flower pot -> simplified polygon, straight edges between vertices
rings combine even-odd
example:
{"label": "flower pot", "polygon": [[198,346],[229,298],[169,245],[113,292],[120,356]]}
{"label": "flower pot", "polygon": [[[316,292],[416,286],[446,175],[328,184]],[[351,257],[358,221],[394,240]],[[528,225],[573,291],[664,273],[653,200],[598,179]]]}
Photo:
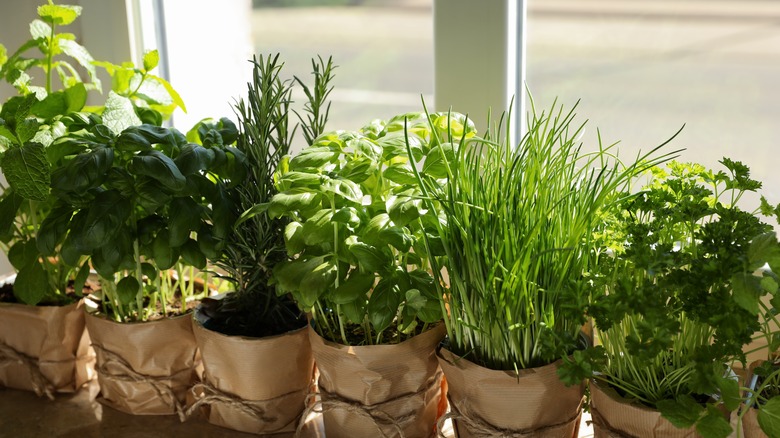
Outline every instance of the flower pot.
{"label": "flower pot", "polygon": [[[94,377],[94,355],[89,347],[89,338],[85,330],[83,301],[64,306],[34,306],[12,303],[0,303],[0,386],[24,390],[33,390],[39,395],[46,395],[52,399],[55,392],[74,392]],[[5,281],[12,281],[11,277]]]}
{"label": "flower pot", "polygon": [[278,436],[293,436],[305,406],[305,401],[312,383],[313,363],[307,330],[304,328],[276,336],[257,338],[225,335],[205,328],[203,324],[208,318],[197,311],[193,320],[194,335],[201,353],[204,369],[203,379],[190,390],[195,402],[187,411],[192,412],[201,405],[208,422],[216,425],[245,432]]}
{"label": "flower pot", "polygon": [[184,420],[184,404],[187,391],[196,380],[195,366],[199,360],[196,355],[196,344],[192,330],[191,315],[185,315],[148,322],[136,323],[119,323],[88,312],[86,322],[97,356],[97,372],[100,389],[99,401],[111,407],[130,414],[147,415],[177,414]]}
{"label": "flower pot", "polygon": [[311,347],[319,373],[318,385],[321,401],[310,410],[322,412],[325,434],[329,438],[380,437],[426,438],[434,436],[436,422],[440,412],[439,405],[442,393],[441,374],[435,356],[435,348],[444,336],[445,326],[440,325],[399,344],[391,345],[349,346],[325,340],[309,327]]}
{"label": "flower pot", "polygon": [[676,427],[667,420],[656,410],[632,402],[622,397],[613,389],[606,384],[590,381],[591,401],[591,412],[595,438],[637,437],[660,438],[689,438],[700,437],[695,428],[681,429]]}
{"label": "flower pot", "polygon": [[442,347],[438,353],[438,360],[447,380],[451,413],[447,415],[452,419],[457,438],[479,438],[497,436],[531,436],[543,438],[577,437],[584,393],[584,384],[567,387],[558,379],[557,370],[560,362],[536,368],[519,371],[519,376],[513,371],[491,370],[459,357]]}
{"label": "flower pot", "polygon": [[743,438],[768,438],[761,428],[758,422],[758,409],[751,407],[749,408],[743,407],[746,411],[742,419]]}

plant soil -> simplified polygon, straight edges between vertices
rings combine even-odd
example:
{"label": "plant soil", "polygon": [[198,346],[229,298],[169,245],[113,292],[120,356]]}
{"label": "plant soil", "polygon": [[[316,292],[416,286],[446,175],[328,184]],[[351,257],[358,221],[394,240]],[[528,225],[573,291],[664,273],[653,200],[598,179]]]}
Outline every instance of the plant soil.
{"label": "plant soil", "polygon": [[304,327],[308,323],[305,317],[292,302],[287,303],[272,311],[267,311],[261,297],[248,294],[244,295],[231,293],[221,299],[206,298],[201,301],[201,312],[209,318],[203,325],[208,329],[230,336],[263,337],[278,335]]}
{"label": "plant soil", "polygon": [[[92,293],[93,290],[89,284],[85,284],[81,295],[76,294],[73,288],[73,281],[69,281],[65,294],[57,297],[58,299],[50,299],[42,301],[36,306],[66,305],[74,302],[81,298],[81,296],[87,296]],[[13,292],[13,283],[0,284],[0,302],[5,303],[20,303],[17,299]]]}

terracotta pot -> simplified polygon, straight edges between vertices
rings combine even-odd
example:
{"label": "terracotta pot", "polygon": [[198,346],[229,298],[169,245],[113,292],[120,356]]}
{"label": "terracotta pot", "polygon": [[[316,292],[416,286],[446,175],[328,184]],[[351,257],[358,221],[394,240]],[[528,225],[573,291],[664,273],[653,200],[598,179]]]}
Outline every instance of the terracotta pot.
{"label": "terracotta pot", "polygon": [[425,438],[434,436],[437,419],[441,413],[439,408],[442,392],[441,373],[436,360],[435,349],[444,336],[445,326],[439,325],[421,334],[396,345],[348,346],[324,340],[310,326],[309,331],[312,350],[319,373],[318,386],[322,402],[317,405],[316,412],[322,412],[325,434],[329,438],[384,437]]}
{"label": "terracotta pot", "polygon": [[694,427],[683,429],[678,428],[662,417],[658,411],[623,398],[612,388],[604,384],[590,381],[591,397],[591,411],[595,438],[637,437],[658,438],[700,438]]}
{"label": "terracotta pot", "polygon": [[97,355],[97,374],[101,390],[98,400],[111,407],[130,414],[147,415],[178,414],[184,420],[184,406],[187,391],[197,379],[195,368],[199,362],[190,314],[148,322],[136,323],[120,323],[87,313],[86,324]]}
{"label": "terracotta pot", "polygon": [[[94,355],[89,346],[89,338],[85,329],[83,301],[64,306],[34,306],[12,303],[0,303],[0,386],[24,390],[32,390],[41,395],[46,395],[52,399],[55,392],[73,393],[94,377]],[[12,281],[12,276],[5,281]]]}
{"label": "terracotta pot", "polygon": [[456,435],[460,438],[503,436],[531,436],[541,438],[577,437],[578,433],[584,392],[584,384],[567,387],[558,379],[557,370],[561,361],[549,365],[520,371],[518,376],[514,371],[491,370],[459,357],[442,347],[437,354],[448,383],[448,394],[451,412],[448,416],[452,418]]}
{"label": "terracotta pot", "polygon": [[235,430],[264,435],[293,436],[305,406],[305,400],[312,384],[313,362],[306,327],[282,335],[259,338],[226,335],[207,329],[203,325],[208,318],[196,311],[193,321],[194,334],[201,353],[204,369],[202,382],[194,386],[191,393],[194,404],[189,408],[190,412],[202,405],[205,416],[210,423]]}

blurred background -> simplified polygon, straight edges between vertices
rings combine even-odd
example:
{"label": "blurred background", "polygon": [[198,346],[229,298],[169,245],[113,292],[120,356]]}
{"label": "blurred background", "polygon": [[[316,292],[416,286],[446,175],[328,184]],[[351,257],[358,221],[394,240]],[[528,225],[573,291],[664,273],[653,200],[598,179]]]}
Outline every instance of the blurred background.
{"label": "blurred background", "polygon": [[[547,108],[555,99],[569,108],[579,100],[578,119],[588,125],[582,139],[586,150],[597,147],[597,128],[605,144],[620,141],[620,155],[627,158],[661,143],[686,125],[668,149],[686,148],[680,158],[714,166],[724,156],[745,162],[764,184],[763,193],[774,203],[780,202],[780,172],[775,171],[777,134],[780,122],[780,2],[774,0],[526,0],[525,40],[517,42],[525,56],[525,82],[538,107]],[[332,56],[337,66],[329,128],[355,130],[375,118],[388,118],[399,113],[422,110],[421,99],[444,110],[450,103],[436,94],[436,80],[481,62],[480,54],[496,49],[492,40],[478,38],[499,24],[478,16],[457,16],[439,25],[477,36],[469,47],[463,47],[449,71],[436,71],[436,54],[453,41],[434,38],[435,7],[447,8],[447,0],[387,0],[71,0],[84,6],[84,15],[74,32],[96,58],[118,62],[137,58],[144,49],[158,47],[167,54],[166,75],[187,103],[189,113],[175,115],[174,124],[183,130],[205,117],[232,115],[232,104],[243,94],[252,69],[247,60],[254,54],[281,53],[287,77],[310,77],[312,56]],[[30,0],[3,0],[4,15],[0,18],[0,41],[10,49],[28,37],[27,23],[36,15]],[[506,65],[482,65],[484,80],[460,83],[463,93],[480,94]],[[487,107],[453,107],[455,111],[485,114]],[[758,204],[755,197],[747,200],[752,207]]]}

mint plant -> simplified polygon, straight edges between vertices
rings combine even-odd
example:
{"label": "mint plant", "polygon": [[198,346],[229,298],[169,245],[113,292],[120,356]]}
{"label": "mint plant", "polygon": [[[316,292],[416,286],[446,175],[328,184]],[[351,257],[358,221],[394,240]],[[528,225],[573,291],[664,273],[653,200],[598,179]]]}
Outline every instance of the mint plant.
{"label": "mint plant", "polygon": [[596,297],[589,310],[595,321],[602,359],[593,378],[615,388],[621,395],[661,411],[662,415],[678,427],[694,427],[705,437],[726,437],[732,431],[728,421],[716,406],[721,405],[730,411],[738,407],[741,401],[738,381],[729,377],[727,367],[733,360],[744,362],[743,348],[760,328],[761,296],[777,293],[777,277],[769,271],[756,276],[756,271],[776,255],[776,240],[769,226],[761,221],[755,213],[742,210],[737,206],[744,193],[757,191],[762,184],[750,178],[749,169],[741,163],[725,158],[721,161],[727,171],[714,172],[697,164],[669,163],[667,167],[653,169],[650,184],[636,194],[625,194],[602,242],[615,253],[603,252],[599,261],[605,293]]}
{"label": "mint plant", "polygon": [[[419,163],[429,172],[441,171],[442,159],[431,159],[422,164],[421,160],[435,144],[433,130],[454,126],[467,134],[475,129],[462,116],[432,115],[432,124],[423,112],[398,115],[386,122],[375,121],[356,132],[336,131],[317,136],[310,146],[294,157],[285,157],[280,164],[276,186],[279,191],[267,206],[270,217],[284,217],[289,220],[285,230],[286,249],[292,259],[278,264],[273,273],[280,293],[291,293],[300,308],[311,313],[315,330],[326,339],[349,345],[396,343],[423,331],[431,324],[442,320],[442,310],[431,271],[430,257],[442,255],[425,246],[425,234],[435,233],[437,218],[424,207],[413,169]],[[407,136],[410,143],[411,155],[407,151]]]}

